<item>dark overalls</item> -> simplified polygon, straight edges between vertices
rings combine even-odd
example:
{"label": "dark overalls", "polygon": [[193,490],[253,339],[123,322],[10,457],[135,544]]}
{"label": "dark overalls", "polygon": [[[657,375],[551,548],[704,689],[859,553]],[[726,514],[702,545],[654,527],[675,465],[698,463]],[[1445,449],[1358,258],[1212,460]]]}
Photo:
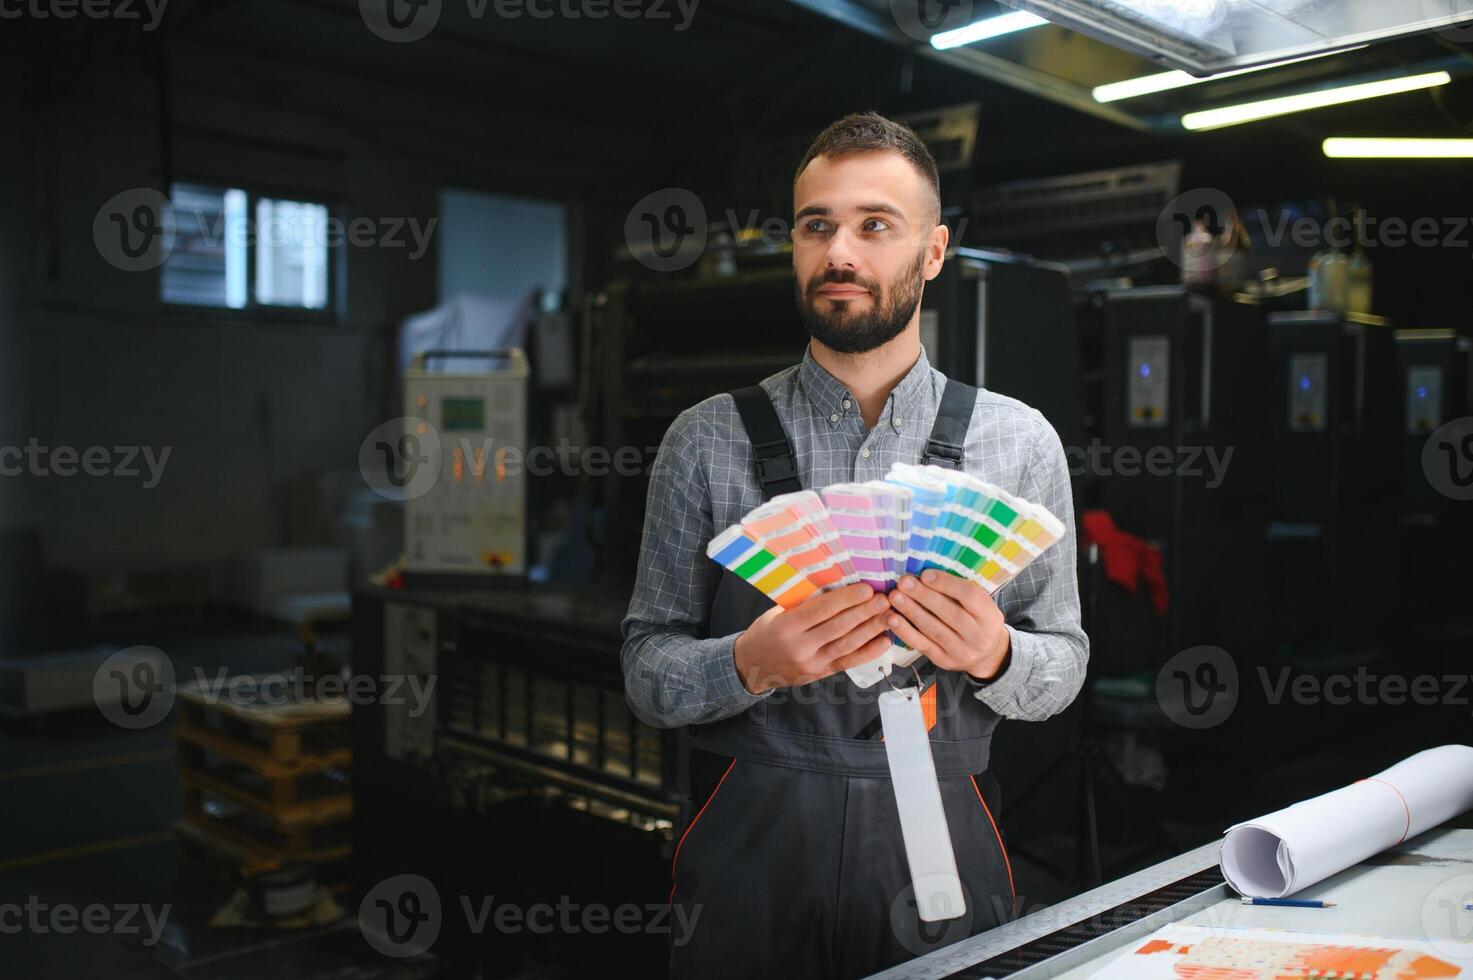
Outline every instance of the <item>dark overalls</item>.
{"label": "dark overalls", "polygon": [[[888,685],[861,690],[843,672],[801,687],[781,689],[736,717],[689,729],[691,808],[674,855],[672,900],[680,922],[696,923],[673,934],[671,969],[674,980],[732,977],[860,978],[1008,921],[1014,901],[1010,866],[983,790],[996,788],[987,771],[990,739],[1000,717],[975,697],[967,678],[956,672],[939,672],[923,659],[889,678],[897,686],[936,685],[936,725],[931,729],[932,749],[967,908],[961,918],[925,923],[916,914],[896,804],[881,736],[876,698]],[[787,435],[763,389],[757,386],[733,393],[752,446],[765,497],[801,489]],[[953,381],[948,383],[923,461],[959,468],[977,389]],[[708,636],[724,636],[744,630],[773,603],[736,575],[723,570],[710,610]]]}

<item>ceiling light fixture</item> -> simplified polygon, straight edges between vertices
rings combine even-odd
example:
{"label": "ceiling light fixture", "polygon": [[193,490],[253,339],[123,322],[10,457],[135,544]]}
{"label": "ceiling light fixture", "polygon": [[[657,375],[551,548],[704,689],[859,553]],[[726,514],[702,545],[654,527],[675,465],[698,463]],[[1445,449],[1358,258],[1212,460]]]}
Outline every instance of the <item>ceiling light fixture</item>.
{"label": "ceiling light fixture", "polygon": [[1338,159],[1450,159],[1473,158],[1473,139],[1372,138],[1356,138],[1342,137],[1325,139],[1323,149],[1326,157]]}
{"label": "ceiling light fixture", "polygon": [[980,20],[964,27],[942,32],[932,36],[929,41],[935,49],[944,50],[1040,26],[1048,22],[1043,18],[1025,11],[1017,11]]}
{"label": "ceiling light fixture", "polygon": [[1320,90],[1185,114],[1181,118],[1182,127],[1194,131],[1204,131],[1277,117],[1299,112],[1430,88],[1448,84],[1453,79],[1447,71],[1435,72]]}
{"label": "ceiling light fixture", "polygon": [[1201,77],[1177,70],[1154,74],[1102,85],[1093,89],[1093,97],[1099,103],[1109,103],[1252,73],[1363,49],[1368,45],[1359,46],[1297,58]]}

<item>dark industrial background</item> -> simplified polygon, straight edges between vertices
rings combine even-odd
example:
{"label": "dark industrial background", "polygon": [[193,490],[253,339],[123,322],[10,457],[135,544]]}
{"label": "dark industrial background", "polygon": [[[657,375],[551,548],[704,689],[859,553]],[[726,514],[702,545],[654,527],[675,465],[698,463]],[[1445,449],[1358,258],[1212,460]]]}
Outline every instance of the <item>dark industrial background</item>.
{"label": "dark industrial background", "polygon": [[[1363,776],[1421,747],[1467,739],[1471,704],[1470,501],[1427,466],[1427,441],[1448,436],[1454,475],[1473,468],[1468,431],[1473,303],[1473,182],[1468,161],[1333,160],[1320,151],[1330,135],[1473,136],[1473,27],[1424,35],[1105,107],[1080,96],[1089,86],[1159,71],[1148,60],[1054,26],[988,42],[986,56],[939,55],[898,30],[891,3],[702,0],[689,20],[500,17],[446,0],[426,37],[388,41],[370,26],[376,5],[334,0],[171,0],[160,17],[58,16],[62,3],[7,7],[0,35],[0,447],[168,447],[162,478],[21,472],[0,481],[0,904],[170,908],[162,931],[22,929],[0,935],[4,977],[662,976],[665,935],[473,930],[461,901],[655,907],[665,901],[684,792],[679,736],[637,723],[622,700],[618,624],[630,595],[651,450],[682,408],[793,363],[804,350],[782,239],[723,238],[728,211],[743,225],[790,221],[793,169],[813,135],[843,113],[871,109],[912,122],[941,158],[946,216],[963,247],[925,297],[927,350],[938,368],[1038,405],[1069,447],[1233,449],[1225,481],[1079,469],[1075,502],[1161,554],[1170,604],[1117,585],[1081,537],[1079,578],[1092,651],[1089,682],[1073,708],[1046,723],[1004,722],[992,750],[1022,912],[1215,838],[1229,823]],[[487,299],[527,353],[526,446],[578,446],[569,470],[526,478],[523,569],[447,579],[400,568],[406,504],[380,492],[361,463],[372,432],[405,415],[405,322],[467,293]],[[233,309],[189,290],[222,267],[217,245],[190,243],[159,265],[133,272],[105,243],[108,203],[194,187],[318,205],[343,222],[369,218],[379,240],[329,249],[322,307],[252,301]],[[1446,242],[1373,246],[1374,310],[1307,313],[1311,247],[1269,248],[1248,215],[1323,220],[1359,212],[1383,220],[1435,219]],[[435,678],[434,709],[416,717],[381,701],[260,719],[189,700],[187,678],[296,672]],[[1181,112],[1329,84],[1447,69],[1448,86],[1203,133],[1171,124]],[[1182,262],[1158,231],[1163,211],[1225,194],[1248,224],[1245,282],[1182,284]],[[425,950],[367,939],[357,923],[402,875],[439,897],[443,928]],[[700,201],[710,225],[703,250],[678,268],[661,268],[631,235],[641,202],[659,214],[678,192]],[[1134,426],[1127,409],[1136,337],[1171,337],[1167,424]],[[173,671],[161,715],[119,715],[103,666],[120,653]],[[1201,722],[1173,693],[1205,679],[1227,691],[1228,713]],[[1323,364],[1324,418],[1306,422],[1292,390],[1302,364]],[[1277,686],[1358,675],[1376,680],[1342,704]],[[636,447],[639,471],[607,475],[586,451]],[[1386,696],[1386,678],[1435,678],[1435,698]],[[434,221],[421,251],[383,241],[384,230]],[[1437,376],[1435,413],[1416,416],[1417,390]],[[303,890],[317,898],[301,916],[272,912]]]}

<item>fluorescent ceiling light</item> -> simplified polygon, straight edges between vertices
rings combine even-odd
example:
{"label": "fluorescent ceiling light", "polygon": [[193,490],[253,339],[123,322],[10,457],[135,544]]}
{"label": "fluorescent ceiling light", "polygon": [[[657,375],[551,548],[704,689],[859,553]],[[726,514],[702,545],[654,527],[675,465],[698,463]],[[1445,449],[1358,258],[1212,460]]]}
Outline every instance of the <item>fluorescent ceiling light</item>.
{"label": "fluorescent ceiling light", "polygon": [[[1199,76],[1230,71],[1400,37],[1441,32],[1448,41],[1469,18],[1469,0],[1005,0],[1008,4],[1046,16],[1052,23],[1149,57],[1161,65],[1155,72],[1175,67]],[[804,0],[814,5],[828,0]]]}
{"label": "fluorescent ceiling light", "polygon": [[1215,74],[1207,77],[1198,77],[1183,71],[1176,70],[1144,76],[1098,86],[1093,91],[1093,97],[1097,102],[1106,103],[1162,92],[1298,63],[1365,48],[1367,44],[1354,47],[1271,63],[1253,67]]}
{"label": "fluorescent ceiling light", "polygon": [[1325,155],[1330,158],[1437,159],[1473,158],[1473,139],[1358,138],[1331,138],[1324,141],[1323,147]]}
{"label": "fluorescent ceiling light", "polygon": [[1185,114],[1181,118],[1182,127],[1194,131],[1210,130],[1320,108],[1435,87],[1448,84],[1452,76],[1446,71],[1435,72],[1328,89]]}
{"label": "fluorescent ceiling light", "polygon": [[939,33],[930,38],[931,45],[939,50],[944,50],[1043,25],[1048,22],[1043,18],[1024,11],[1017,11],[977,21],[965,27]]}

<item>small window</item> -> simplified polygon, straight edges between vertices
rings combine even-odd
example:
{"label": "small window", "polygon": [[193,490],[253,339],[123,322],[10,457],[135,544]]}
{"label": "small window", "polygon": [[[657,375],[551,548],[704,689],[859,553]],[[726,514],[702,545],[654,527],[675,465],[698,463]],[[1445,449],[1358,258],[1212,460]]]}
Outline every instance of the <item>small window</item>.
{"label": "small window", "polygon": [[324,309],[327,301],[328,266],[326,236],[328,210],[325,205],[304,202],[261,198],[256,205],[257,225],[255,300],[259,305]]}
{"label": "small window", "polygon": [[175,183],[170,196],[174,211],[175,245],[162,267],[161,294],[164,303],[237,310],[264,309],[322,312],[329,310],[332,273],[330,211],[325,203],[258,196],[242,188],[225,188]]}

